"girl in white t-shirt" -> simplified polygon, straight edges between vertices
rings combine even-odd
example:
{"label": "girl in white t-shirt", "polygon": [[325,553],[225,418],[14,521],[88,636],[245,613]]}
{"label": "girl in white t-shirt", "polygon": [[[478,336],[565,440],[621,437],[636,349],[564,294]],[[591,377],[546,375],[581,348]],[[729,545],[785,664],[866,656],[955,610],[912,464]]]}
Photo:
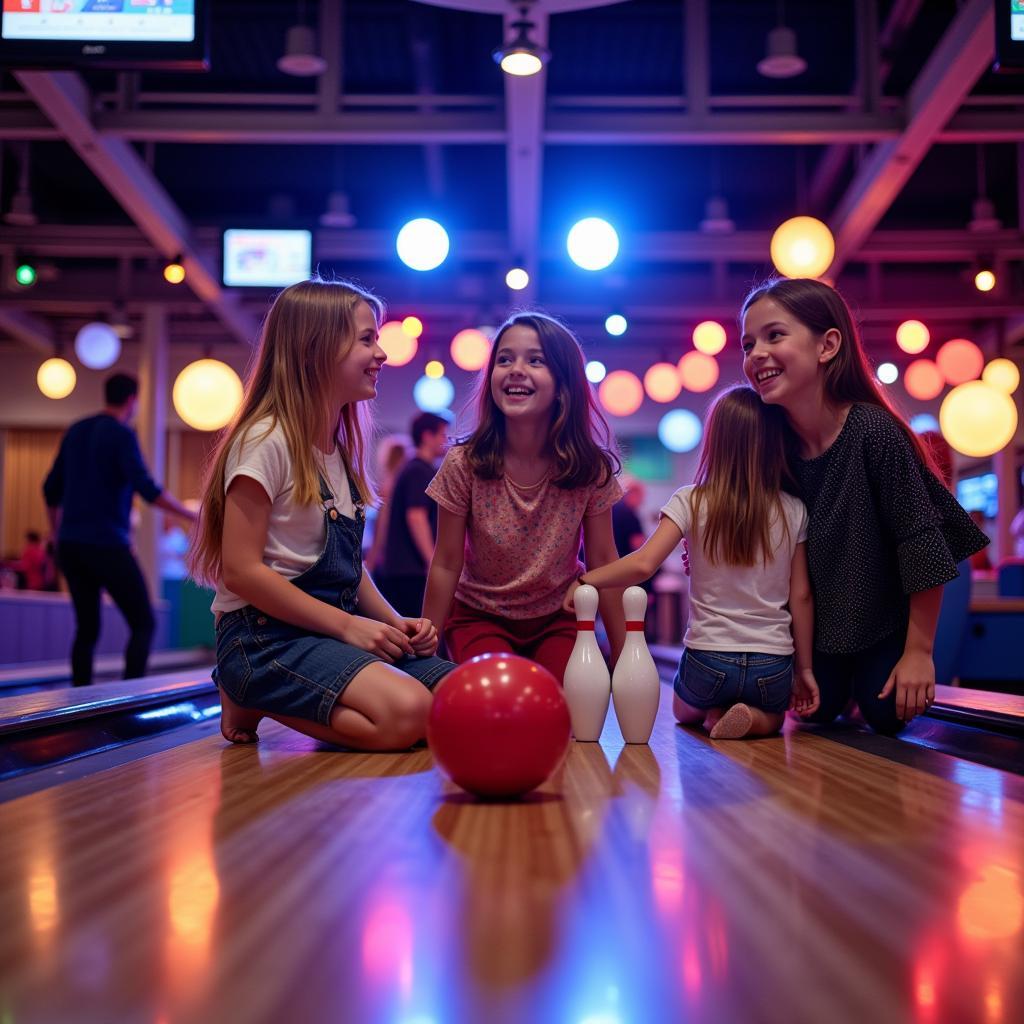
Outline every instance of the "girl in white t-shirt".
{"label": "girl in white t-shirt", "polygon": [[323,741],[368,751],[408,748],[424,736],[432,688],[454,665],[435,656],[438,634],[429,620],[400,617],[379,593],[361,563],[364,505],[373,498],[364,468],[364,402],[375,397],[377,377],[386,357],[377,340],[383,306],[377,298],[348,283],[313,279],[284,289],[269,310],[240,410],[219,444],[206,482],[200,522],[190,559],[195,577],[216,587],[217,647],[215,678],[221,691],[222,732],[231,742],[252,742],[264,715]]}
{"label": "girl in white t-shirt", "polygon": [[811,669],[813,608],[806,561],[806,510],[800,501],[781,489],[787,472],[781,419],[747,386],[738,386],[720,393],[709,410],[695,484],[681,487],[664,506],[657,530],[638,550],[609,565],[585,573],[569,588],[564,606],[572,608],[572,594],[581,582],[600,588],[629,586],[650,578],[683,538],[687,539],[691,574],[690,613],[684,651],[674,682],[674,712],[680,723],[702,723],[715,740],[772,734],[781,727],[787,707],[808,714],[818,706],[818,689]]}

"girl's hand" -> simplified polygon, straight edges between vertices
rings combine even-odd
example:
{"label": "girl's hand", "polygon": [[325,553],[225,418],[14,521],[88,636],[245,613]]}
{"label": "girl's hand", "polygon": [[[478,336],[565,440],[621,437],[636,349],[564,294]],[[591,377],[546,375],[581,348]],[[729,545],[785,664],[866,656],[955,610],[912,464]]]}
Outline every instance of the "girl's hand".
{"label": "girl's hand", "polygon": [[897,663],[879,695],[879,700],[890,696],[895,686],[896,694],[896,714],[902,721],[909,721],[917,715],[925,712],[935,699],[935,677],[934,664],[930,655],[922,651],[906,651]]}
{"label": "girl's hand", "polygon": [[811,714],[818,710],[820,703],[820,696],[818,686],[811,670],[800,670],[794,674],[793,687],[790,704],[790,709],[803,716]]}
{"label": "girl's hand", "polygon": [[430,619],[423,618],[404,618],[403,623],[403,628],[408,637],[414,653],[420,657],[429,657],[435,654],[438,646],[438,636],[436,628]]}
{"label": "girl's hand", "polygon": [[379,620],[351,614],[340,631],[340,639],[356,647],[374,653],[391,664],[404,655],[412,656],[414,652],[411,643],[402,630]]}
{"label": "girl's hand", "polygon": [[575,608],[573,602],[573,596],[581,584],[577,580],[573,580],[566,592],[562,607],[566,612],[575,613]]}

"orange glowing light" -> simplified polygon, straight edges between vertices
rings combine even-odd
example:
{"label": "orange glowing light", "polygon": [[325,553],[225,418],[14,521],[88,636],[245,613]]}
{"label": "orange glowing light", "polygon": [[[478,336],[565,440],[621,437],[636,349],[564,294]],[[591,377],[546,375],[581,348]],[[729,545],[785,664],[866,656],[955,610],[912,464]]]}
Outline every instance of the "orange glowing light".
{"label": "orange glowing light", "polygon": [[972,940],[991,941],[1011,938],[1020,931],[1024,922],[1024,900],[1022,896],[1019,876],[1014,870],[997,865],[989,865],[981,869],[981,879],[968,886],[959,900],[957,918],[959,931],[965,937]]}
{"label": "orange glowing light", "polygon": [[677,367],[670,363],[660,362],[651,366],[644,375],[643,384],[646,393],[652,400],[663,403],[672,402],[678,395],[682,387]]}
{"label": "orange glowing light", "polygon": [[935,360],[947,383],[953,386],[977,379],[981,375],[984,365],[984,357],[979,347],[971,341],[961,338],[949,340],[938,349]]}
{"label": "orange glowing light", "polygon": [[692,337],[694,346],[697,351],[712,356],[722,351],[728,341],[725,329],[721,324],[711,320],[698,323],[694,329]]}
{"label": "orange glowing light", "polygon": [[644,390],[639,378],[631,372],[623,370],[616,370],[606,376],[599,386],[598,392],[601,403],[609,414],[620,417],[628,416],[637,411],[643,403]]}
{"label": "orange glowing light", "polygon": [[186,274],[185,268],[180,261],[174,260],[165,265],[163,272],[163,276],[167,282],[176,285],[181,283],[185,280]]}
{"label": "orange glowing light", "polygon": [[911,397],[920,400],[929,400],[939,396],[944,386],[944,378],[936,364],[931,360],[922,358],[911,362],[906,368],[903,378],[904,388]]}
{"label": "orange glowing light", "polygon": [[707,391],[714,386],[718,379],[720,370],[717,362],[712,356],[695,351],[684,355],[678,364],[678,372],[683,387],[692,392],[699,393]]}
{"label": "orange glowing light", "polygon": [[401,323],[402,329],[409,337],[418,339],[421,335],[424,329],[424,325],[420,319],[414,316],[406,316]]}
{"label": "orange glowing light", "polygon": [[386,352],[388,364],[394,368],[408,364],[415,356],[418,349],[418,342],[416,338],[409,335],[403,328],[402,323],[394,320],[386,323],[381,327],[378,340],[381,347]]}
{"label": "orange glowing light", "polygon": [[457,333],[451,342],[450,349],[452,360],[458,367],[466,371],[475,371],[485,367],[490,353],[490,342],[486,335],[479,330],[470,328]]}
{"label": "orange glowing light", "polygon": [[918,320],[911,319],[901,323],[897,329],[896,336],[897,345],[905,352],[909,354],[917,354],[921,352],[928,346],[930,339],[930,332],[926,325]]}

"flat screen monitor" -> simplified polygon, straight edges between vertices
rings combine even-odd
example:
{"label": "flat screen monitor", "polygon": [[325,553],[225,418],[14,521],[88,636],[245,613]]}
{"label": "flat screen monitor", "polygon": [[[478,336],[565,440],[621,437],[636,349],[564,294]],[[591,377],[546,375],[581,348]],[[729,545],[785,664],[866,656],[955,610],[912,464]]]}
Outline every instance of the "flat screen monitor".
{"label": "flat screen monitor", "polygon": [[224,231],[223,248],[223,284],[230,287],[282,287],[310,278],[312,238],[310,230],[294,229],[229,229]]}
{"label": "flat screen monitor", "polygon": [[996,38],[996,71],[1024,71],[1024,0],[994,0],[995,8]]}
{"label": "flat screen monitor", "polygon": [[208,66],[206,22],[209,0],[2,0],[0,19],[0,62],[12,68],[53,67],[90,65],[128,69],[158,67],[178,69],[204,69]]}
{"label": "flat screen monitor", "polygon": [[995,519],[998,511],[998,485],[995,473],[987,473],[981,475],[964,478],[958,481],[956,487],[957,500],[968,511],[981,510],[986,519]]}

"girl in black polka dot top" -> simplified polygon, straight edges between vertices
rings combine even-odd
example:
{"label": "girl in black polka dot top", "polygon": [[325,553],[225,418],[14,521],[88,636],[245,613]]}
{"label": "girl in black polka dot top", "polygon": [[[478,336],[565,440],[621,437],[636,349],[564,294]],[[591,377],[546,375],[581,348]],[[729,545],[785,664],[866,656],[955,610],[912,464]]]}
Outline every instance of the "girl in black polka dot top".
{"label": "girl in black polka dot top", "polygon": [[989,542],[933,472],[931,458],[876,385],[847,304],[833,288],[812,279],[779,279],[758,286],[746,298],[741,313],[744,372],[765,403],[777,409],[787,424],[793,471],[809,513],[807,553],[816,612],[813,672],[820,689],[820,708],[809,719],[824,723],[836,717],[853,697],[867,722],[878,732],[894,733],[934,701],[933,641],[944,584],[958,575],[957,564]]}

